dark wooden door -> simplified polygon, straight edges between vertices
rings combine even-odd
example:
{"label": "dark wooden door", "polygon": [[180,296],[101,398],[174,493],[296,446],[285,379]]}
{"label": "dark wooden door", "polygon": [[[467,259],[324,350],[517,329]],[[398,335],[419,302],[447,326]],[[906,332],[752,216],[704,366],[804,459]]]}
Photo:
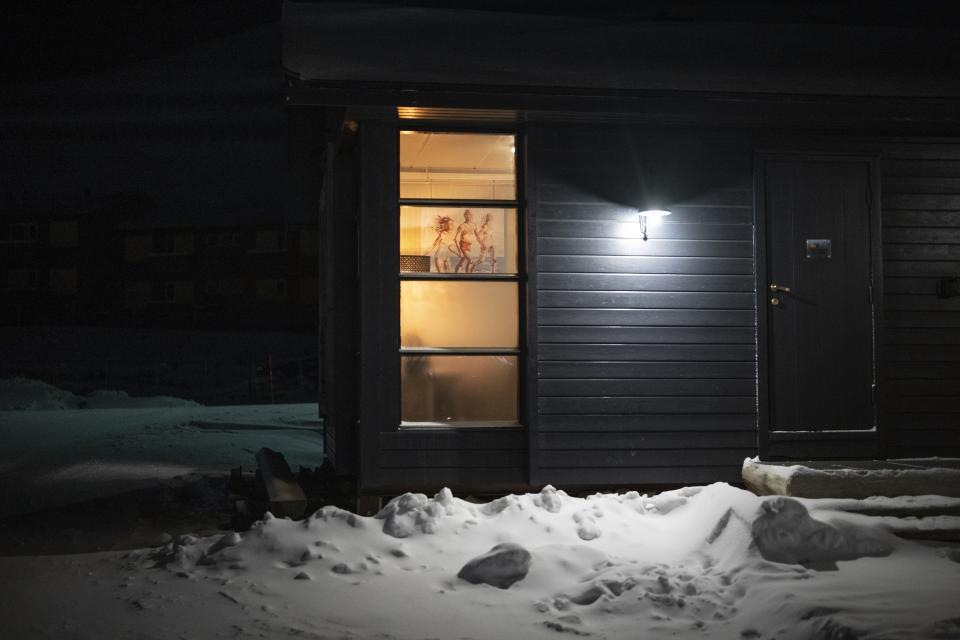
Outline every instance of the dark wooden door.
{"label": "dark wooden door", "polygon": [[765,343],[760,345],[761,371],[761,413],[765,412],[767,432],[807,432],[868,431],[876,428],[875,332],[874,301],[875,228],[872,211],[872,165],[870,159],[839,157],[783,156],[762,157],[762,196],[765,272],[758,280],[758,298]]}

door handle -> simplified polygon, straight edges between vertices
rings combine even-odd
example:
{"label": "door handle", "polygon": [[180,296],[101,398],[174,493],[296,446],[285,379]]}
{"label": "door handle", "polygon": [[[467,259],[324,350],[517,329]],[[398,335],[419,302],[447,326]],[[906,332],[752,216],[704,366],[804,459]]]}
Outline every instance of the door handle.
{"label": "door handle", "polygon": [[791,293],[791,289],[788,287],[781,286],[775,283],[771,283],[769,286],[769,290],[772,292],[776,292]]}

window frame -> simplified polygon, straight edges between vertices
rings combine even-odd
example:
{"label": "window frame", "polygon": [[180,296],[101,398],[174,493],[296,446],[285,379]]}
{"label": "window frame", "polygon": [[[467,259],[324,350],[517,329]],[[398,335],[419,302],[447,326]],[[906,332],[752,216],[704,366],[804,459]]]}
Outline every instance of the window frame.
{"label": "window frame", "polygon": [[[37,244],[39,240],[39,226],[37,222],[33,221],[25,221],[21,222],[13,222],[7,223],[4,236],[0,240],[0,244],[20,245]],[[14,237],[14,229],[21,229],[23,233],[23,237]]]}
{"label": "window frame", "polygon": [[[522,132],[516,128],[498,127],[437,125],[401,120],[396,129],[397,144],[394,168],[396,172],[398,189],[394,220],[399,233],[401,208],[407,206],[427,208],[448,208],[511,209],[515,211],[516,250],[516,273],[443,273],[398,271],[394,283],[395,307],[399,313],[401,283],[405,281],[513,282],[517,284],[518,309],[517,326],[517,347],[511,348],[403,347],[398,341],[395,359],[397,384],[402,385],[401,365],[405,356],[507,356],[516,357],[517,367],[516,402],[517,410],[517,421],[498,424],[478,422],[445,423],[402,421],[402,403],[397,404],[396,429],[401,432],[430,431],[470,431],[482,429],[511,429],[525,428],[526,403],[526,302],[527,298],[525,212],[522,196],[524,186],[522,154],[523,144]],[[404,130],[420,133],[468,134],[512,136],[514,140],[514,199],[496,199],[406,198],[400,197],[400,140]],[[398,312],[395,329],[400,336],[400,316]],[[399,257],[400,246],[398,242],[393,249]],[[398,385],[398,401],[401,391]]]}

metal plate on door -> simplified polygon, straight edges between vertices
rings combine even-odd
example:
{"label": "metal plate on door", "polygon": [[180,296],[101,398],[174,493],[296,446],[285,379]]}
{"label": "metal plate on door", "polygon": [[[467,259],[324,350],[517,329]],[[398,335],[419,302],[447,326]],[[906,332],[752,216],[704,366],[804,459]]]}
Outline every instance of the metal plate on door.
{"label": "metal plate on door", "polygon": [[830,259],[832,256],[832,239],[808,239],[805,241],[806,249],[806,259]]}

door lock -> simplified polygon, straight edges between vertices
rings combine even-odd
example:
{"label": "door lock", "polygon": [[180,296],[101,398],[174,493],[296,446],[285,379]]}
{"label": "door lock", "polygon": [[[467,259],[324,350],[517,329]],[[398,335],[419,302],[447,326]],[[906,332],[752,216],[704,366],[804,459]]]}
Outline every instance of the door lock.
{"label": "door lock", "polygon": [[769,286],[769,290],[772,292],[776,292],[791,293],[791,289],[788,287],[781,286],[775,283],[771,283]]}
{"label": "door lock", "polygon": [[779,297],[774,297],[770,298],[770,304],[773,306],[778,306],[782,303],[781,302]]}

